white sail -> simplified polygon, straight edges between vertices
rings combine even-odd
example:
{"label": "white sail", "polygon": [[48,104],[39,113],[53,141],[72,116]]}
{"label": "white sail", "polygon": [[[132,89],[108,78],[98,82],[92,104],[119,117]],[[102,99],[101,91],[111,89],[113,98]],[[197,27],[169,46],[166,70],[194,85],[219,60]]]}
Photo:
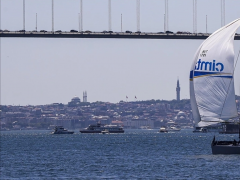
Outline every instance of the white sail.
{"label": "white sail", "polygon": [[196,62],[199,55],[199,54],[201,47],[202,46],[200,46],[195,54],[194,59],[194,61],[191,68],[190,75],[190,99],[192,110],[193,117],[195,126],[198,126],[198,124],[200,121],[201,120],[197,105],[195,95],[194,89],[193,78],[193,71],[195,68],[195,62]]}
{"label": "white sail", "polygon": [[195,57],[193,64],[191,68],[190,77],[190,95],[193,114],[194,120],[200,126],[206,126],[218,123],[219,122],[225,121],[238,116],[237,111],[235,99],[234,82],[233,78],[234,70],[234,51],[233,42],[236,31],[239,26],[240,28],[240,19],[238,19],[223,27],[215,32],[208,38],[203,42],[197,51]]}

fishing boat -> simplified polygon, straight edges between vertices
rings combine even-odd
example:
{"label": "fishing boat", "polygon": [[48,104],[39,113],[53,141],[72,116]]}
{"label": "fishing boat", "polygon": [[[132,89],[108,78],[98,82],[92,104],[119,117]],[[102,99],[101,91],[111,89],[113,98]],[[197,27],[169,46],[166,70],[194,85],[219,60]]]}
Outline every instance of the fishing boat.
{"label": "fishing boat", "polygon": [[[195,125],[199,127],[206,127],[220,123],[225,123],[239,118],[236,105],[235,97],[234,80],[233,75],[240,52],[238,54],[235,63],[235,58],[233,42],[236,31],[240,26],[240,19],[236,19],[236,20],[221,28],[208,37],[200,46],[196,52],[190,72],[190,98]],[[214,137],[211,145],[213,154],[240,154],[240,131],[239,134],[239,141],[234,140],[232,141],[216,141],[215,136]]]}

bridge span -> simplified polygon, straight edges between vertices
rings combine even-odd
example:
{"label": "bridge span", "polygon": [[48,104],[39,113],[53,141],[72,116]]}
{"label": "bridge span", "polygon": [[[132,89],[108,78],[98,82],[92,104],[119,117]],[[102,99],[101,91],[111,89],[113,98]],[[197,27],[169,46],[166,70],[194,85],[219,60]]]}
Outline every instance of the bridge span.
{"label": "bridge span", "polygon": [[[130,39],[206,39],[210,35],[212,34],[204,33],[198,33],[194,34],[192,33],[188,34],[168,33],[162,33],[164,32],[156,33],[149,33],[145,32],[137,33],[115,32],[110,33],[96,32],[34,32],[30,31],[22,32],[8,31],[10,32],[2,32],[0,33],[0,37],[11,38],[17,37],[18,38],[114,38],[119,39],[117,38]],[[236,34],[235,36],[235,40],[240,40],[240,34]]]}

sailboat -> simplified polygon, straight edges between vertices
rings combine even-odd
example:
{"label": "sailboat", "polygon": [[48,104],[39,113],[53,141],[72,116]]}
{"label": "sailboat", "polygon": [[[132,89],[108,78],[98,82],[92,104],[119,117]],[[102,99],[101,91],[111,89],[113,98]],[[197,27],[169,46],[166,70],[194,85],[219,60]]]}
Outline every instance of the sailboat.
{"label": "sailboat", "polygon": [[[235,98],[234,81],[233,77],[235,68],[234,55],[234,47],[233,42],[236,31],[240,26],[240,19],[236,19],[236,20],[223,27],[216,31],[210,36],[200,45],[195,54],[193,63],[190,72],[190,98],[194,122],[199,127],[206,127],[217,124],[229,122],[231,120],[238,118],[238,115]],[[213,154],[240,154],[240,130],[239,133],[239,141],[234,140],[232,141],[216,141],[215,136],[214,137],[211,145]]]}

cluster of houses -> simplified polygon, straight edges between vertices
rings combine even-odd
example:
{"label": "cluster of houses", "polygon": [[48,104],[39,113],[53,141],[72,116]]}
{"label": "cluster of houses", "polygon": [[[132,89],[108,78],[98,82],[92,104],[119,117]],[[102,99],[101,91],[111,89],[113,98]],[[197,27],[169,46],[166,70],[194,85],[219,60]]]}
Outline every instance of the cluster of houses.
{"label": "cluster of houses", "polygon": [[[58,124],[70,129],[84,128],[91,124],[95,124],[99,122],[103,124],[111,124],[120,125],[127,129],[150,128],[159,128],[163,126],[168,127],[172,125],[177,125],[183,127],[193,127],[193,120],[190,102],[188,99],[179,101],[174,100],[170,101],[159,100],[139,101],[128,102],[124,101],[120,101],[119,103],[101,102],[95,102],[91,103],[87,102],[81,102],[79,97],[74,97],[68,104],[56,103],[45,105],[40,105],[34,106],[32,105],[24,106],[0,105],[1,121],[1,130],[38,129],[51,129]],[[239,101],[237,101],[238,106],[239,108]]]}

